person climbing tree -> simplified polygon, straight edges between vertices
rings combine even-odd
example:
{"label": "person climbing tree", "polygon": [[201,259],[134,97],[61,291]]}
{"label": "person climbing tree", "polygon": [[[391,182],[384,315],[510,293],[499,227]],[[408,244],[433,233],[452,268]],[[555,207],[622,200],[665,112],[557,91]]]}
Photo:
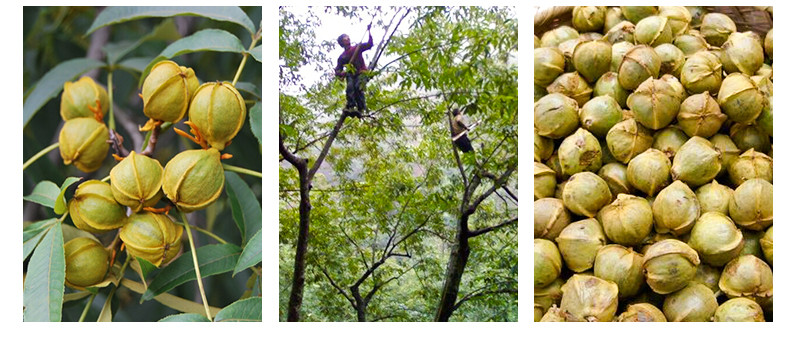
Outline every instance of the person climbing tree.
{"label": "person climbing tree", "polygon": [[470,152],[474,152],[474,150],[471,142],[467,135],[469,130],[463,122],[463,115],[460,110],[456,108],[452,110],[453,117],[451,123],[451,135],[452,135],[454,144],[464,153]]}
{"label": "person climbing tree", "polygon": [[[373,44],[372,36],[370,32],[372,23],[367,26],[368,40],[366,43],[358,44],[352,46],[348,35],[344,34],[340,35],[337,40],[344,50],[338,59],[337,67],[335,69],[335,75],[341,78],[345,78],[347,84],[346,91],[346,110],[350,110],[355,109],[360,112],[367,110],[364,92],[364,88],[367,78],[366,74],[367,68],[362,53],[367,50],[372,48]],[[353,66],[351,70],[345,72],[345,65],[350,63]]]}

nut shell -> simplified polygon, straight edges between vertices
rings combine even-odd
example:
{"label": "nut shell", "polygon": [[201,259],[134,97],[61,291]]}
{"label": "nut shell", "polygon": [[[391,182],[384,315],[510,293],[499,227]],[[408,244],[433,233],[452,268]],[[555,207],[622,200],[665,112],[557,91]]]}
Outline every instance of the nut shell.
{"label": "nut shell", "polygon": [[596,172],[602,167],[602,153],[600,144],[593,134],[583,128],[578,128],[575,133],[565,138],[560,145],[558,149],[558,156],[563,176],[571,176],[578,173],[587,171]]}
{"label": "nut shell", "polygon": [[569,210],[575,214],[590,217],[594,217],[600,209],[610,203],[612,198],[611,193],[607,184],[604,180],[594,173],[585,171],[572,175],[563,188],[563,203]]}
{"label": "nut shell", "polygon": [[628,163],[627,172],[628,183],[635,188],[652,197],[669,183],[670,177],[670,170],[672,165],[666,154],[658,150],[651,148],[641,153],[635,157]]}
{"label": "nut shell", "polygon": [[534,121],[535,129],[540,136],[547,137],[553,139],[560,139],[569,135],[578,128],[579,124],[578,109],[578,103],[573,99],[563,94],[557,93],[552,93],[543,97],[534,104]]}
{"label": "nut shell", "polygon": [[108,269],[109,253],[99,242],[87,237],[77,237],[63,244],[66,268],[65,273],[65,280],[67,285],[81,289],[98,283],[103,281]]}
{"label": "nut shell", "polygon": [[243,98],[232,84],[225,82],[208,82],[197,88],[189,105],[189,119],[212,148],[222,151],[239,132],[246,118],[246,106]]}
{"label": "nut shell", "polygon": [[560,233],[571,221],[571,217],[570,212],[566,209],[561,200],[554,198],[544,198],[534,201],[534,238],[543,238],[554,241]]}
{"label": "nut shell", "polygon": [[161,189],[163,177],[163,168],[158,160],[131,151],[129,155],[111,169],[110,174],[111,187],[112,193],[116,201],[121,204],[129,207],[135,212],[139,212],[142,208],[154,206],[161,198],[163,194]]}
{"label": "nut shell", "polygon": [[702,261],[710,265],[717,267],[721,267],[734,258],[739,255],[744,246],[744,239],[743,234],[736,226],[728,216],[717,212],[709,212],[703,214],[696,222],[690,234],[687,244],[697,251]]}
{"label": "nut shell", "polygon": [[116,202],[113,196],[110,185],[98,180],[89,180],[79,185],[68,204],[69,214],[75,226],[81,230],[87,231],[91,233],[101,233],[120,228],[127,220],[125,208]]}
{"label": "nut shell", "polygon": [[68,121],[72,119],[81,117],[94,118],[95,114],[90,108],[96,109],[98,103],[101,107],[102,115],[105,117],[109,109],[109,100],[107,92],[105,88],[97,83],[90,77],[84,76],[77,81],[64,83],[60,106],[60,115],[64,121]]}
{"label": "nut shell", "polygon": [[649,303],[637,303],[628,305],[625,311],[618,316],[617,322],[668,322],[660,309]]}
{"label": "nut shell", "polygon": [[545,239],[534,239],[534,288],[543,288],[548,286],[558,278],[562,269],[562,259],[558,248],[553,242]]}
{"label": "nut shell", "polygon": [[771,268],[763,261],[752,255],[744,255],[730,261],[725,267],[719,281],[719,288],[730,298],[742,297],[757,298],[767,298],[772,296],[773,288],[773,280]]}
{"label": "nut shell", "polygon": [[59,134],[59,151],[65,165],[73,164],[80,170],[87,173],[93,172],[99,169],[107,155],[110,146],[107,142],[109,139],[109,132],[105,124],[92,118],[74,118],[64,124]]}
{"label": "nut shell", "polygon": [[618,290],[616,284],[593,276],[577,274],[572,276],[562,288],[563,295],[560,307],[561,312],[565,315],[567,321],[609,322],[613,320],[617,309],[618,301]]}
{"label": "nut shell", "polygon": [[598,251],[606,244],[606,241],[603,230],[597,220],[591,218],[572,223],[565,227],[556,239],[560,253],[567,268],[577,273],[583,272],[592,268]]}
{"label": "nut shell", "polygon": [[740,226],[750,230],[762,230],[771,225],[773,220],[773,188],[771,183],[759,178],[746,180],[744,183],[737,187],[729,204],[729,214],[733,221]]}
{"label": "nut shell", "polygon": [[145,115],[155,120],[176,123],[186,116],[191,99],[199,84],[194,72],[191,68],[183,67],[170,60],[164,60],[155,64],[151,69],[143,84],[142,95],[144,105],[143,110]]}
{"label": "nut shell", "polygon": [[653,227],[653,219],[652,210],[647,200],[643,198],[626,194],[620,194],[615,201],[607,205],[600,210],[598,217],[608,238],[615,243],[627,246],[636,246],[643,242],[649,235]]}
{"label": "nut shell", "polygon": [[681,146],[673,160],[671,172],[673,179],[682,181],[691,187],[695,187],[703,185],[713,180],[719,173],[722,167],[721,155],[713,146],[711,142],[698,136],[694,136]]}
{"label": "nut shell", "polygon": [[764,314],[762,309],[758,303],[750,299],[741,297],[730,299],[720,305],[716,310],[713,319],[714,322],[765,322]]}
{"label": "nut shell", "polygon": [[155,266],[158,267],[171,261],[179,252],[181,248],[181,238],[183,231],[183,227],[174,223],[167,215],[147,212],[142,212],[130,216],[128,221],[120,231],[120,237],[123,241],[131,255],[146,260]]}
{"label": "nut shell", "polygon": [[643,256],[635,252],[629,248],[614,244],[603,246],[596,255],[594,266],[594,276],[616,283],[618,287],[618,294],[620,298],[630,297],[638,294],[645,283],[644,273],[642,272],[644,259]]}
{"label": "nut shell", "polygon": [[661,190],[656,197],[652,205],[653,214],[655,226],[655,230],[660,233],[665,233],[669,232],[677,236],[685,234],[691,230],[700,214],[700,205],[693,191],[684,183],[678,180]]}
{"label": "nut shell", "polygon": [[692,283],[684,288],[667,296],[664,302],[663,311],[668,321],[675,322],[710,322],[715,312],[718,307],[718,303],[714,294],[711,290],[703,285],[695,283]]}
{"label": "nut shell", "polygon": [[699,257],[696,251],[681,241],[673,239],[665,239],[657,242],[648,248],[644,256],[644,267],[646,282],[654,292],[661,294],[668,294],[684,288],[695,277],[697,268],[700,263]]}

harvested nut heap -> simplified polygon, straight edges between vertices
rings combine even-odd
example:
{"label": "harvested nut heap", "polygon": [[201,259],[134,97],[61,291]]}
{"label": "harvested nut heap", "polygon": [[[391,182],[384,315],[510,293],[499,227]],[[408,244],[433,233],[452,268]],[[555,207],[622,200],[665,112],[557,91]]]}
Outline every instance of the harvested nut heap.
{"label": "harvested nut heap", "polygon": [[534,123],[534,308],[536,321],[772,321],[772,246],[773,242],[772,137],[772,30],[764,35],[738,28],[732,19],[722,13],[706,13],[701,7],[589,7],[574,7],[571,26],[560,26],[535,37],[534,62],[535,90]]}

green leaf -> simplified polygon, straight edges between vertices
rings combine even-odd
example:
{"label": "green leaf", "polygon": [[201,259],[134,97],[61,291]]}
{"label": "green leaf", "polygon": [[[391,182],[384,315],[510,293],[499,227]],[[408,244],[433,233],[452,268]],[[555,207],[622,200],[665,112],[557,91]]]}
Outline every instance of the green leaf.
{"label": "green leaf", "polygon": [[88,71],[105,65],[104,63],[93,59],[81,58],[77,58],[68,60],[59,64],[48,72],[28,91],[29,93],[24,100],[23,109],[23,127],[27,125],[30,120],[42,106],[43,106],[52,98],[58,95],[63,88],[64,82],[73,80],[78,76]]}
{"label": "green leaf", "polygon": [[255,195],[246,183],[242,180],[240,176],[233,172],[225,171],[226,187],[225,189],[228,196],[233,218],[237,225],[242,237],[242,246],[243,248],[256,232],[261,229],[261,223],[262,217],[261,210],[261,206]]}
{"label": "green leaf", "polygon": [[[147,301],[160,294],[168,291],[186,282],[196,279],[196,276],[190,251],[183,254],[176,260],[162,270],[151,283],[143,295],[141,301]],[[212,244],[197,249],[197,256],[201,273],[204,278],[208,276],[219,274],[232,271],[237,262],[241,250],[238,246],[231,244]]]}
{"label": "green leaf", "polygon": [[238,81],[240,82],[237,82],[235,87],[237,90],[246,92],[253,95],[260,100],[261,96],[260,91],[258,87],[254,84],[249,82],[244,82]]}
{"label": "green leaf", "polygon": [[262,47],[263,46],[259,45],[248,51],[248,52],[254,59],[260,63],[262,63]]}
{"label": "green leaf", "polygon": [[198,314],[192,313],[182,313],[184,314],[179,314],[168,316],[159,320],[159,322],[211,322],[206,316]]}
{"label": "green leaf", "polygon": [[141,276],[143,279],[147,277],[149,273],[157,269],[157,267],[148,261],[144,259],[137,257],[136,258],[137,262],[139,263],[141,274]]}
{"label": "green leaf", "polygon": [[80,230],[73,226],[66,224],[61,224],[61,227],[64,241],[67,242],[75,238],[80,237],[85,237],[89,238],[93,240],[99,241],[94,235],[86,231]]}
{"label": "green leaf", "polygon": [[60,190],[56,184],[50,181],[42,181],[37,184],[34,188],[31,194],[23,197],[24,200],[32,202],[51,208],[55,208],[55,201],[59,194]]}
{"label": "green leaf", "polygon": [[179,55],[196,52],[207,51],[244,53],[245,50],[240,40],[234,35],[226,31],[218,29],[204,29],[174,42],[169,45],[155,58],[151,61],[142,73],[139,81],[140,85],[148,74],[153,66],[160,61],[172,58]]}
{"label": "green leaf", "polygon": [[255,33],[254,25],[247,15],[238,7],[221,7],[203,6],[199,7],[155,6],[122,6],[120,7],[108,7],[98,15],[91,26],[86,33],[87,35],[100,28],[109,25],[116,24],[128,21],[151,17],[169,17],[181,15],[188,16],[201,16],[215,20],[235,23],[243,27],[251,34]]}
{"label": "green leaf", "polygon": [[27,258],[41,241],[53,227],[58,223],[57,219],[53,218],[36,222],[25,227],[23,233],[23,260],[27,259]]}
{"label": "green leaf", "polygon": [[232,276],[234,276],[239,272],[262,262],[262,237],[260,228],[246,244],[239,258],[233,273]]}
{"label": "green leaf", "polygon": [[151,32],[135,41],[126,41],[115,43],[110,43],[104,46],[103,49],[106,55],[109,64],[115,64],[122,58],[130,52],[137,48],[145,42],[152,40],[175,41],[181,37],[174,23],[173,19],[167,19],[154,28]]}
{"label": "green leaf", "polygon": [[215,317],[215,322],[262,322],[262,297],[252,297],[237,301],[229,305],[220,311]]}
{"label": "green leaf", "polygon": [[249,122],[251,130],[257,139],[260,145],[262,145],[262,110],[260,102],[256,102],[250,110],[249,112],[250,116],[250,122]]}
{"label": "green leaf", "polygon": [[58,215],[62,215],[68,210],[67,206],[67,202],[65,199],[65,193],[69,186],[76,182],[82,178],[76,177],[68,177],[61,186],[59,195],[58,195],[54,206],[54,210]]}
{"label": "green leaf", "polygon": [[47,321],[56,322],[61,320],[64,295],[65,267],[65,259],[63,245],[63,240],[60,223],[56,221],[52,231],[47,233],[31,257],[24,282],[24,293],[23,300],[24,308],[23,321]]}

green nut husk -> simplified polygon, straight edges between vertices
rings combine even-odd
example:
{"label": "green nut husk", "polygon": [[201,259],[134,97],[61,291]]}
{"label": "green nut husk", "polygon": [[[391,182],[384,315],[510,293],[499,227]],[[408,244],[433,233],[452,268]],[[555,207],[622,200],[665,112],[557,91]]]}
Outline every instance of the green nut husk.
{"label": "green nut husk", "polygon": [[655,306],[649,303],[637,303],[628,305],[625,311],[618,316],[617,322],[667,322],[666,318],[661,310]]}
{"label": "green nut husk", "polygon": [[537,35],[534,35],[534,49],[540,48],[541,47],[540,38],[537,37]]}
{"label": "green nut husk", "polygon": [[719,281],[719,288],[730,298],[742,297],[755,298],[765,298],[772,297],[773,293],[773,278],[770,266],[758,258],[752,255],[744,255],[730,261],[725,267]]}
{"label": "green nut husk", "polygon": [[616,124],[622,121],[622,109],[614,98],[605,94],[604,96],[597,96],[585,104],[580,113],[581,126],[589,131],[598,138],[604,138],[610,129]]}
{"label": "green nut husk", "polygon": [[682,50],[670,43],[665,43],[654,48],[661,61],[660,74],[670,74],[679,78],[682,67],[685,62],[685,55]]}
{"label": "green nut husk", "polygon": [[760,114],[763,107],[763,97],[756,85],[748,76],[740,73],[731,73],[722,81],[717,100],[723,111],[733,122],[741,123],[747,125],[753,123]]}
{"label": "green nut husk", "polygon": [[653,130],[657,130],[665,127],[673,121],[679,110],[681,102],[681,97],[671,85],[666,81],[660,79],[648,78],[628,97],[627,102],[628,107],[633,113],[635,120],[644,126]]}
{"label": "green nut husk", "polygon": [[536,128],[534,131],[534,154],[535,162],[540,162],[548,160],[554,152],[554,144],[552,138],[544,137],[539,135]]}
{"label": "green nut husk", "polygon": [[568,73],[576,71],[573,62],[573,52],[575,48],[582,40],[581,38],[576,38],[574,39],[567,40],[561,43],[556,47],[564,57],[564,72]]}
{"label": "green nut husk", "polygon": [[534,239],[534,288],[543,288],[548,286],[558,278],[562,269],[562,261],[559,250],[553,242],[545,239]]}
{"label": "green nut husk", "polygon": [[613,197],[616,197],[620,194],[629,194],[633,191],[627,180],[627,167],[619,162],[611,162],[603,165],[601,169],[598,172],[598,176],[602,178],[608,185]]}
{"label": "green nut husk", "polygon": [[534,288],[534,302],[535,306],[540,308],[543,315],[554,305],[559,305],[562,297],[562,292],[561,288],[565,281],[561,278],[557,278],[548,285],[542,288]]}
{"label": "green nut husk", "polygon": [[696,273],[692,280],[694,282],[704,285],[713,291],[715,295],[719,290],[718,284],[721,274],[721,270],[708,265],[703,263],[698,265]]}
{"label": "green nut husk", "polygon": [[618,289],[616,284],[593,276],[577,274],[572,276],[562,288],[563,295],[560,306],[560,310],[565,316],[567,321],[576,322],[606,322],[613,321],[617,309],[618,301]]}
{"label": "green nut husk", "polygon": [[667,296],[664,302],[662,310],[668,321],[673,322],[710,322],[715,312],[718,307],[718,303],[714,294],[711,290],[703,285],[695,283],[691,283],[682,289]]}
{"label": "green nut husk", "polygon": [[731,163],[741,154],[741,150],[737,146],[730,137],[724,134],[717,134],[708,139],[714,147],[721,155],[722,159],[722,169],[718,175],[725,173]]}
{"label": "green nut husk", "polygon": [[116,202],[114,198],[109,184],[96,180],[89,180],[79,185],[76,190],[72,198],[68,203],[69,215],[77,228],[92,233],[101,233],[117,229],[124,225],[127,219],[125,208]]}
{"label": "green nut husk", "polygon": [[227,146],[240,130],[246,118],[246,106],[243,98],[233,85],[227,82],[208,82],[195,89],[189,108],[189,120],[211,147],[221,151]]}
{"label": "green nut husk", "polygon": [[[691,20],[690,24],[694,29],[698,29],[702,23],[702,19],[708,12],[706,8],[702,6],[685,6],[689,11],[691,15]],[[697,30],[691,30],[697,32]]]}
{"label": "green nut husk", "polygon": [[731,34],[737,31],[736,24],[726,15],[719,13],[709,13],[703,16],[700,28],[701,33],[709,44],[718,47],[722,46]]}
{"label": "green nut husk", "polygon": [[161,188],[163,177],[163,168],[158,160],[131,151],[129,155],[111,169],[110,174],[111,187],[112,193],[116,201],[122,205],[130,207],[134,212],[138,212],[145,207],[152,207],[160,200],[163,195]]}
{"label": "green nut husk", "polygon": [[590,218],[574,222],[565,227],[556,239],[561,256],[567,268],[577,273],[585,272],[593,267],[598,250],[605,245],[606,241],[603,229],[596,219]]}
{"label": "green nut husk", "polygon": [[725,215],[729,215],[729,203],[733,196],[734,191],[726,185],[721,185],[715,179],[711,182],[700,187],[696,190],[695,194],[700,204],[701,211],[702,213],[713,212],[718,212]]}
{"label": "green nut husk", "polygon": [[186,116],[191,99],[199,85],[193,69],[181,66],[170,60],[163,60],[154,65],[143,83],[142,96],[144,105],[143,110],[144,114],[152,119],[167,122],[177,122]]}
{"label": "green nut husk", "polygon": [[579,34],[577,30],[565,25],[563,25],[548,31],[544,33],[541,37],[540,42],[543,47],[555,47],[567,40],[578,38]]}
{"label": "green nut husk", "polygon": [[680,148],[684,144],[690,139],[678,126],[671,125],[658,131],[654,134],[654,141],[651,147],[662,152],[671,160]]}
{"label": "green nut husk", "polygon": [[651,148],[641,153],[635,157],[628,163],[627,170],[627,177],[630,185],[651,197],[668,184],[670,179],[670,174],[671,162],[666,154],[658,150]]}
{"label": "green nut husk", "polygon": [[544,198],[534,201],[534,238],[543,238],[554,241],[560,233],[571,221],[571,216],[568,210],[566,209],[561,200],[554,198]]}
{"label": "green nut husk", "polygon": [[575,100],[579,106],[583,106],[586,102],[590,100],[592,93],[592,89],[582,76],[577,72],[573,72],[569,73],[565,73],[559,76],[546,88],[549,93],[561,93]]}
{"label": "green nut husk", "polygon": [[637,22],[634,34],[635,43],[648,45],[652,47],[671,42],[673,37],[672,30],[666,17],[656,15],[645,18]]}
{"label": "green nut husk", "polygon": [[773,265],[773,228],[771,225],[766,231],[760,239],[759,242],[764,256],[766,261],[771,265]]}
{"label": "green nut husk", "polygon": [[572,21],[573,27],[579,31],[586,32],[592,32],[601,30],[604,25],[606,14],[606,6],[574,6],[572,13]]}
{"label": "green nut husk", "polygon": [[771,183],[763,179],[755,178],[746,181],[736,188],[732,198],[729,204],[729,214],[735,223],[749,230],[762,230],[771,225],[773,221],[773,187]]}
{"label": "green nut husk", "polygon": [[609,70],[611,63],[612,51],[612,47],[610,43],[604,40],[592,40],[578,43],[574,49],[572,58],[574,67],[585,79],[589,83],[594,83],[598,78]]}
{"label": "green nut husk", "polygon": [[641,20],[650,16],[658,14],[658,8],[654,6],[621,6],[622,13],[625,18],[634,23],[637,23]]}
{"label": "green nut husk", "polygon": [[551,197],[555,195],[556,181],[556,173],[547,166],[538,162],[534,162],[534,196],[535,200],[542,198]]}
{"label": "green nut husk", "polygon": [[628,21],[621,21],[608,30],[602,39],[607,41],[611,44],[615,44],[621,42],[634,43],[634,37],[635,25]]}
{"label": "green nut husk", "polygon": [[765,96],[764,101],[765,105],[760,115],[755,121],[758,128],[764,133],[772,137],[773,137],[773,105],[772,96]]}
{"label": "green nut husk", "polygon": [[708,91],[702,93],[693,95],[684,100],[677,115],[678,125],[689,137],[696,136],[707,138],[712,136],[719,131],[723,123],[727,120],[727,116],[723,114],[716,100],[710,95]]}
{"label": "green nut husk", "polygon": [[569,210],[575,214],[593,218],[601,208],[610,203],[612,198],[611,193],[607,184],[604,180],[594,173],[586,171],[572,175],[569,179],[563,190],[563,203]]}
{"label": "green nut husk", "polygon": [[623,163],[627,163],[635,156],[651,147],[653,140],[651,131],[637,122],[633,119],[625,119],[625,120],[613,126],[607,134],[606,139],[607,146],[613,157],[617,160]]}
{"label": "green nut husk", "polygon": [[693,279],[696,274],[697,267],[700,263],[700,259],[696,251],[681,241],[673,239],[665,239],[655,243],[648,248],[644,256],[644,270],[647,283],[653,291],[659,294],[668,294],[684,288]]}
{"label": "green nut husk", "polygon": [[90,77],[84,76],[75,82],[64,82],[60,106],[60,115],[65,122],[75,118],[87,117],[88,118],[95,118],[95,114],[93,110],[101,110],[102,116],[106,116],[109,109],[109,101],[108,94],[105,88],[97,83]]}
{"label": "green nut husk", "polygon": [[[627,98],[630,92],[624,89],[620,84],[617,78],[619,76],[614,72],[607,72],[600,77],[595,84],[593,91],[593,95],[595,98],[603,96],[609,96],[613,98],[621,109],[620,114],[622,120],[622,107],[626,106]],[[605,133],[604,135],[597,137],[605,137]]]}
{"label": "green nut husk", "polygon": [[766,33],[764,41],[764,49],[765,53],[769,59],[773,59],[773,30],[772,28]]}
{"label": "green nut husk", "polygon": [[710,141],[701,137],[695,136],[688,140],[678,151],[673,160],[671,172],[673,179],[683,181],[691,187],[697,187],[705,184],[716,178],[722,167],[721,154],[715,149]]}
{"label": "green nut husk", "polygon": [[741,297],[730,299],[720,305],[716,310],[713,317],[713,322],[765,322],[764,314],[762,309],[758,303],[750,299]]}
{"label": "green nut husk", "polygon": [[763,260],[765,260],[760,244],[760,239],[764,236],[765,232],[757,231],[742,230],[744,238],[744,246],[739,255],[753,255]]}
{"label": "green nut husk", "polygon": [[630,50],[636,46],[630,41],[621,41],[612,45],[612,61],[610,67],[610,71],[617,74],[624,58],[625,54]]}
{"label": "green nut husk", "polygon": [[534,119],[535,129],[540,136],[556,139],[560,139],[569,135],[578,128],[579,124],[578,109],[578,103],[573,99],[563,94],[557,93],[553,93],[545,96],[536,102],[534,106]]}
{"label": "green nut husk", "polygon": [[730,137],[737,147],[742,150],[755,149],[756,151],[764,153],[769,152],[772,145],[771,142],[770,137],[754,124],[748,125],[737,123],[730,126]]}
{"label": "green nut husk", "polygon": [[653,48],[645,45],[637,45],[626,52],[620,65],[617,71],[618,75],[618,79],[623,88],[630,90],[635,90],[644,81],[651,77],[656,78],[659,76],[661,60]]}
{"label": "green nut husk", "polygon": [[703,262],[716,267],[721,267],[734,258],[739,255],[744,246],[744,240],[742,232],[739,230],[729,217],[721,213],[715,212],[709,212],[701,215],[695,224],[690,234],[688,241],[688,245],[698,252],[698,254]]}
{"label": "green nut husk", "polygon": [[130,216],[128,221],[120,231],[120,237],[130,254],[134,257],[143,259],[158,267],[171,261],[179,252],[181,248],[181,238],[183,231],[183,227],[174,223],[167,215],[147,212],[142,212]]}
{"label": "green nut husk", "polygon": [[762,43],[760,36],[750,31],[741,33],[739,32],[732,33],[727,40],[722,46],[723,56],[722,63],[726,72],[729,73],[739,72],[750,76],[756,73],[761,67],[764,61]]}
{"label": "green nut husk", "polygon": [[87,237],[78,237],[68,241],[63,245],[65,260],[65,281],[68,286],[80,289],[91,286],[103,281],[109,267],[109,254],[102,244],[97,241]]}
{"label": "green nut husk", "polygon": [[543,47],[534,50],[534,80],[535,84],[545,87],[549,85],[560,75],[564,72],[565,66],[565,58],[560,50],[555,47]]}
{"label": "green nut husk", "polygon": [[676,36],[673,41],[673,45],[680,49],[687,57],[697,52],[707,50],[709,46],[705,40],[700,34],[696,33],[690,33],[688,34],[683,34]]}
{"label": "green nut husk", "polygon": [[728,168],[728,172],[731,182],[737,187],[747,180],[755,178],[760,178],[773,183],[773,163],[772,159],[763,153],[755,151],[754,149],[749,149],[732,162]]}
{"label": "green nut husk", "polygon": [[618,7],[608,7],[606,11],[605,18],[604,27],[603,31],[606,33],[608,32],[617,25],[622,22],[627,20],[622,13],[622,10]]}
{"label": "green nut husk", "polygon": [[712,94],[717,94],[722,84],[722,64],[718,57],[713,53],[709,51],[698,51],[687,58],[681,69],[680,76],[681,83],[685,87],[686,91],[692,94],[698,94],[706,91]]}
{"label": "green nut husk", "polygon": [[79,170],[88,173],[98,170],[106,157],[110,146],[107,142],[109,139],[109,131],[104,123],[93,118],[82,117],[84,118],[74,118],[64,123],[59,135],[59,151],[64,163],[68,165],[73,163]]}
{"label": "green nut husk", "polygon": [[565,138],[560,145],[558,149],[558,156],[563,176],[570,176],[583,171],[597,172],[602,165],[602,154],[600,144],[593,134],[583,128],[578,128],[575,133]]}
{"label": "green nut husk", "polygon": [[165,165],[162,186],[165,195],[183,212],[190,212],[206,208],[218,198],[222,191],[225,179],[224,172],[220,159],[220,152],[212,147],[206,150],[187,150],[176,155]]}
{"label": "green nut husk", "polygon": [[659,15],[667,18],[673,35],[676,37],[679,35],[684,34],[690,29],[690,23],[692,19],[692,15],[686,7],[680,6],[659,6]]}
{"label": "green nut husk", "polygon": [[683,235],[691,230],[700,214],[700,205],[694,193],[684,182],[677,180],[659,192],[652,205],[655,227],[656,231],[660,233],[671,233],[676,236]]}
{"label": "green nut husk", "polygon": [[616,283],[618,287],[618,296],[622,298],[634,296],[638,294],[645,283],[644,275],[642,271],[644,259],[643,256],[628,248],[615,244],[610,244],[599,249],[594,262],[594,276]]}
{"label": "green nut husk", "polygon": [[647,200],[643,198],[627,194],[619,194],[616,200],[601,209],[598,216],[607,237],[614,242],[626,246],[636,246],[643,242],[651,233],[653,226],[653,215],[652,210]]}

